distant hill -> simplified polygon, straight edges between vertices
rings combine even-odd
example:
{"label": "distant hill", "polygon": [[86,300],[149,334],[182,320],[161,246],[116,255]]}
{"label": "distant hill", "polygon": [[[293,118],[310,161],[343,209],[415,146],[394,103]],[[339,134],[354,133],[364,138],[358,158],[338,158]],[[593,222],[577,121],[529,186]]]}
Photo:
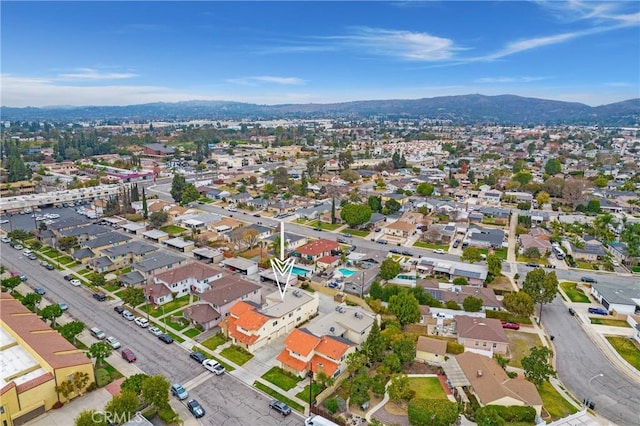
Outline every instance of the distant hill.
{"label": "distant hill", "polygon": [[265,105],[220,101],[189,101],[173,103],[154,103],[125,106],[109,106],[26,108],[0,107],[1,120],[38,120],[61,121],[86,120],[175,120],[202,119],[218,120],[231,119],[322,118],[365,118],[375,116],[383,118],[428,118],[451,121],[461,124],[488,123],[509,124],[575,124],[619,126],[632,126],[640,124],[640,98],[594,107],[579,103],[507,95],[491,96],[473,94],[406,100],[379,100],[324,104],[297,104]]}

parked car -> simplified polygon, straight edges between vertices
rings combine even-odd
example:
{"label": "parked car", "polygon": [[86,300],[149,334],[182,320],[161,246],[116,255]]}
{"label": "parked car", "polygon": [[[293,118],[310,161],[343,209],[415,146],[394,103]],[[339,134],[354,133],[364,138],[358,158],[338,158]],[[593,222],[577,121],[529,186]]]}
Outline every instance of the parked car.
{"label": "parked car", "polygon": [[58,303],[58,304],[62,310],[63,311],[69,310],[68,309],[68,305],[65,303],[62,302]]}
{"label": "parked car", "polygon": [[346,238],[341,238],[339,237],[335,240],[339,243],[344,244],[348,244],[348,240],[344,239]]}
{"label": "parked car", "polygon": [[576,315],[574,314],[576,314],[574,309],[570,307],[568,310],[571,315],[574,316]]}
{"label": "parked car", "polygon": [[149,322],[146,318],[140,317],[138,317],[134,320],[137,325],[143,328],[144,328],[148,327],[149,323]]}
{"label": "parked car", "polygon": [[130,349],[126,348],[121,351],[122,358],[126,360],[127,362],[131,363],[137,360],[137,358],[135,354]]}
{"label": "parked car", "polygon": [[122,317],[129,321],[131,321],[135,320],[135,316],[130,312],[126,310],[125,309],[122,313]]}
{"label": "parked car", "polygon": [[402,254],[402,251],[398,249],[394,248],[393,248],[389,250],[391,253],[398,254]]}
{"label": "parked car", "polygon": [[290,407],[286,404],[283,402],[276,400],[271,400],[269,404],[270,409],[274,409],[279,412],[284,416],[288,416],[292,411]]}
{"label": "parked car", "polygon": [[204,408],[200,405],[198,401],[194,399],[187,401],[187,406],[189,410],[194,416],[196,418],[200,418],[204,416],[205,412]]}
{"label": "parked car", "polygon": [[105,340],[113,349],[117,349],[121,347],[121,345],[119,341],[114,337],[112,336],[108,336]]}
{"label": "parked car", "polygon": [[376,241],[378,244],[387,245],[388,243],[388,241],[386,240],[378,240]]}
{"label": "parked car", "polygon": [[17,250],[22,250],[24,248],[21,244],[17,244],[12,247]]}
{"label": "parked car", "polygon": [[588,312],[592,314],[603,315],[605,316],[608,315],[608,311],[602,308],[596,308],[590,307],[589,309],[588,307]]}
{"label": "parked car", "polygon": [[171,395],[176,396],[179,400],[183,400],[187,398],[188,398],[188,393],[181,384],[172,384],[171,389]]}
{"label": "parked car", "polygon": [[38,287],[34,289],[34,292],[39,295],[43,295],[46,294],[46,290],[44,288]]}
{"label": "parked car", "polygon": [[597,283],[597,281],[593,278],[585,276],[583,276],[582,278],[581,276],[581,281],[587,283]]}
{"label": "parked car", "polygon": [[190,358],[196,361],[201,364],[207,359],[201,352],[200,352],[195,351],[190,353]]}
{"label": "parked car", "polygon": [[202,366],[206,369],[217,375],[222,375],[225,371],[225,367],[220,364],[214,360],[212,359],[208,359],[204,361],[203,360]]}
{"label": "parked car", "polygon": [[73,286],[77,287],[81,286],[81,282],[77,279],[72,279],[71,281],[70,279],[70,284]]}
{"label": "parked car", "polygon": [[158,328],[154,326],[155,327],[149,327],[148,330],[150,332],[154,335],[158,337],[162,334],[162,331]]}
{"label": "parked car", "polygon": [[519,330],[521,324],[513,322],[501,321],[502,327],[507,329],[518,330]]}
{"label": "parked car", "polygon": [[105,295],[101,293],[93,293],[92,297],[97,300],[100,301],[106,301],[107,298],[106,295]]}
{"label": "parked car", "polygon": [[433,252],[433,253],[438,254],[445,254],[445,251],[442,249],[435,249]]}
{"label": "parked car", "polygon": [[67,281],[71,281],[73,279],[71,275],[65,275],[64,274],[63,279]]}
{"label": "parked car", "polygon": [[4,243],[10,243],[11,241],[10,239],[6,237],[2,237],[1,239],[0,237],[0,241],[2,241]]}
{"label": "parked car", "polygon": [[401,254],[406,256],[410,256],[413,257],[414,255],[413,253],[407,250],[403,250]]}
{"label": "parked car", "polygon": [[526,266],[534,268],[538,268],[541,266],[537,263],[533,262],[528,262],[530,263],[526,263]]}
{"label": "parked car", "polygon": [[160,340],[167,344],[170,344],[174,342],[174,340],[170,335],[166,334],[161,334],[158,336],[159,340]]}
{"label": "parked car", "polygon": [[45,264],[45,268],[48,270],[53,270],[56,268],[51,264],[49,263],[48,262],[46,266]]}
{"label": "parked car", "polygon": [[106,336],[104,332],[100,329],[96,327],[92,327],[90,330],[90,334],[94,337],[100,340],[102,340],[106,338]]}
{"label": "parked car", "polygon": [[37,260],[37,256],[35,254],[31,253],[28,256],[27,254],[28,259],[33,260]]}
{"label": "parked car", "polygon": [[343,236],[347,238],[352,238],[352,234],[348,233],[343,233]]}
{"label": "parked car", "polygon": [[456,239],[453,244],[452,246],[453,248],[457,248],[459,245],[461,241],[458,239]]}
{"label": "parked car", "polygon": [[124,307],[122,306],[115,306],[114,309],[115,312],[121,315],[124,311]]}

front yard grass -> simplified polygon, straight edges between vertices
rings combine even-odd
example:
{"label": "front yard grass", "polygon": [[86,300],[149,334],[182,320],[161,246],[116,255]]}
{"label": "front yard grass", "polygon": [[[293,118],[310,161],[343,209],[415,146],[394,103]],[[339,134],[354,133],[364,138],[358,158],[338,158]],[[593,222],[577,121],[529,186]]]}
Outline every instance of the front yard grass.
{"label": "front yard grass", "polygon": [[199,329],[195,328],[191,328],[183,332],[184,335],[190,338],[193,338],[201,334],[201,331]]}
{"label": "front yard grass", "polygon": [[179,235],[187,231],[187,229],[179,226],[173,225],[167,225],[160,228],[163,231],[169,234],[170,235]]}
{"label": "front yard grass", "polygon": [[355,229],[348,228],[344,230],[343,229],[342,234],[347,233],[351,234],[355,236],[362,237],[367,237],[365,236],[369,235],[369,231],[366,231]]}
{"label": "front yard grass", "polygon": [[603,325],[621,327],[631,327],[626,321],[622,320],[613,319],[595,318],[590,318],[591,324]]}
{"label": "front yard grass", "polygon": [[184,329],[188,326],[189,326],[189,321],[185,318],[181,317],[180,316],[179,321],[174,321],[169,317],[164,319],[164,322],[169,326],[174,329],[178,331],[180,331]]}
{"label": "front yard grass", "polygon": [[[144,305],[139,308],[142,311],[146,313],[147,312],[156,319],[164,314],[168,314],[187,305],[189,302],[189,295],[186,295],[179,298],[157,308],[152,305]],[[120,297],[118,294],[119,292],[115,294]]]}
{"label": "front yard grass", "polygon": [[[309,399],[310,397],[310,385],[306,385],[304,389],[297,394],[296,393],[296,397],[303,401],[307,403],[310,403]],[[318,384],[313,382],[313,386],[311,398],[313,400],[315,400],[318,394],[322,392],[324,389]]]}
{"label": "front yard grass", "polygon": [[583,261],[576,261],[576,268],[590,270],[594,270],[594,269],[591,263]]}
{"label": "front yard grass", "polygon": [[244,364],[254,357],[251,353],[238,346],[233,345],[221,350],[220,354],[229,360],[240,366]]}
{"label": "front yard grass", "polygon": [[636,343],[627,337],[615,336],[605,336],[609,342],[620,355],[623,358],[636,369],[640,371],[640,349]]}
{"label": "front yard grass", "polygon": [[286,391],[287,391],[295,387],[302,378],[290,373],[285,372],[282,368],[276,366],[272,368],[260,377],[273,384]]}
{"label": "front yard grass", "polygon": [[551,417],[551,420],[557,420],[568,416],[577,412],[577,408],[559,394],[549,381],[545,381],[538,391],[543,402],[543,408],[548,412]]}
{"label": "front yard grass", "polygon": [[283,402],[290,406],[291,408],[296,410],[304,414],[304,410],[303,406],[292,400],[283,395],[269,387],[257,381],[253,385],[258,389],[269,395],[274,398]]}
{"label": "front yard grass", "polygon": [[103,288],[108,291],[112,292],[117,291],[121,288],[121,286],[117,284],[106,284]]}
{"label": "front yard grass", "polygon": [[538,335],[533,333],[520,332],[511,330],[505,330],[505,334],[509,340],[509,346],[511,358],[509,361],[509,365],[518,368],[522,368],[521,360],[528,355],[529,355],[530,349],[535,346],[543,346]]}
{"label": "front yard grass", "polygon": [[573,282],[561,282],[560,286],[564,292],[565,292],[572,302],[579,303],[590,303],[589,297],[580,289],[577,288],[577,283]]}
{"label": "front yard grass", "polygon": [[415,392],[415,398],[436,399],[447,399],[447,397],[438,378],[436,377],[422,377],[418,378],[412,377],[408,379],[411,390]]}
{"label": "front yard grass", "polygon": [[213,351],[219,346],[223,344],[228,340],[225,335],[221,333],[217,333],[217,334],[201,342],[201,345]]}
{"label": "front yard grass", "polygon": [[496,256],[502,260],[506,260],[507,258],[508,249],[506,248],[501,248],[499,249],[494,249],[493,252]]}
{"label": "front yard grass", "polygon": [[446,251],[448,251],[449,247],[448,245],[435,244],[423,242],[424,241],[416,241],[413,245],[413,246],[421,248],[430,249],[442,249]]}
{"label": "front yard grass", "polygon": [[321,222],[319,226],[321,229],[326,230],[332,231],[342,226],[344,225],[342,224],[335,223],[337,224],[325,223]]}

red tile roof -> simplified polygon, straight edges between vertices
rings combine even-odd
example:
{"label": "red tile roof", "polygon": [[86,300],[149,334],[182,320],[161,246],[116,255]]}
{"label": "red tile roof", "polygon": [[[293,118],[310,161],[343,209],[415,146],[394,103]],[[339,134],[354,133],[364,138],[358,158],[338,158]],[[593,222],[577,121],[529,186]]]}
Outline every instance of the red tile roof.
{"label": "red tile roof", "polygon": [[333,250],[337,250],[339,248],[339,244],[337,242],[325,239],[319,239],[314,241],[310,242],[299,248],[295,250],[298,253],[304,255],[318,256],[324,253],[329,253]]}
{"label": "red tile roof", "polygon": [[284,341],[285,349],[295,353],[306,357],[308,355],[321,343],[321,339],[313,335],[298,329],[294,329]]}
{"label": "red tile roof", "polygon": [[315,355],[311,361],[311,368],[314,373],[324,372],[327,376],[331,377],[336,372],[339,367],[339,364],[332,362],[327,359],[317,355]]}
{"label": "red tile roof", "polygon": [[316,347],[315,352],[324,355],[334,360],[339,360],[349,348],[350,346],[347,344],[334,339],[328,336],[323,336],[320,344]]}
{"label": "red tile roof", "polygon": [[276,359],[281,362],[285,365],[299,372],[300,372],[308,368],[308,363],[294,357],[290,355],[289,351],[285,348],[278,356]]}

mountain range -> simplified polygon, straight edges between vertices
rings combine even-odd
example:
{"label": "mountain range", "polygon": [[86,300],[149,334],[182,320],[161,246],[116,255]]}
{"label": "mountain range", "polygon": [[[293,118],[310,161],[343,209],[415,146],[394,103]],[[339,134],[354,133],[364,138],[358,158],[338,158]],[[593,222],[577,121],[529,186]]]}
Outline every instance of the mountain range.
{"label": "mountain range", "polygon": [[291,104],[269,105],[222,101],[187,101],[172,103],[155,103],[121,106],[45,107],[40,108],[32,107],[19,108],[11,107],[0,107],[0,117],[4,120],[70,122],[68,121],[175,120],[206,119],[211,120],[234,120],[238,119],[261,120],[284,118],[303,118],[308,119],[331,118],[353,119],[376,118],[393,119],[404,118],[408,119],[423,118],[438,120],[448,120],[457,124],[477,124],[484,123],[529,125],[534,124],[571,124],[621,126],[640,126],[640,98],[594,107],[579,103],[506,95],[490,96],[471,94],[465,95],[415,99],[378,100],[323,104]]}

